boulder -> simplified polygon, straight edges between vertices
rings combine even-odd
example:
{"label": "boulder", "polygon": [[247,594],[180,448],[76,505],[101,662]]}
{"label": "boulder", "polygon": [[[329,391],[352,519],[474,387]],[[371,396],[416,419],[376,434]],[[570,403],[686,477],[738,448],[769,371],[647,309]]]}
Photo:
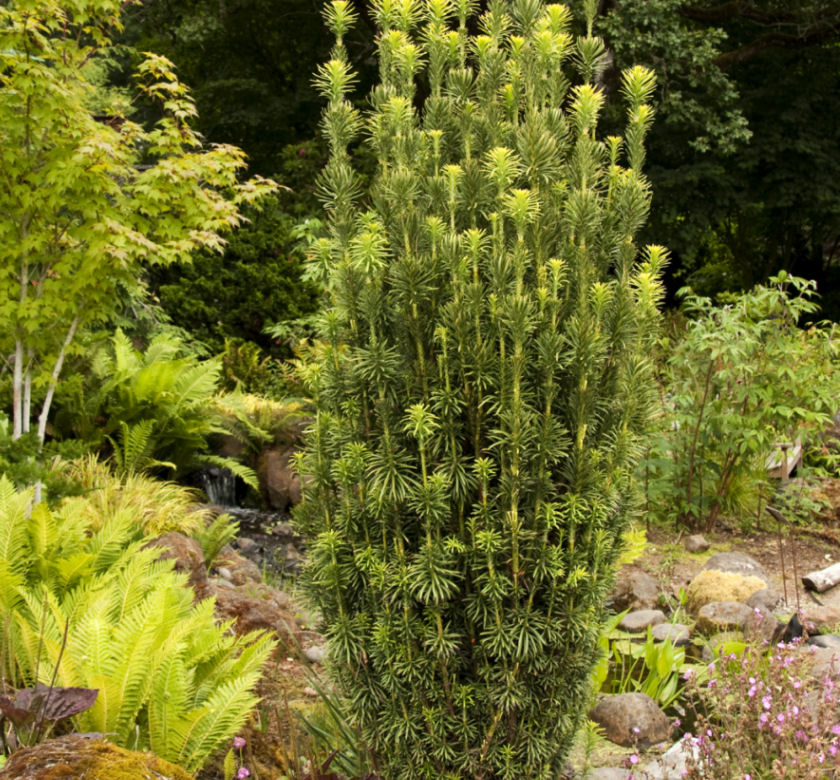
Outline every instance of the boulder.
{"label": "boulder", "polygon": [[177,532],[171,532],[147,543],[146,548],[158,547],[162,549],[159,559],[175,559],[174,567],[176,571],[188,574],[190,584],[199,596],[205,591],[207,584],[207,574],[205,560],[201,546],[198,541]]}
{"label": "boulder", "polygon": [[628,770],[615,767],[599,767],[587,771],[583,776],[584,780],[626,780],[628,776]]}
{"label": "boulder", "polygon": [[681,739],[673,745],[663,755],[645,765],[644,769],[638,775],[639,780],[681,780],[687,773],[687,752],[689,748],[697,761],[700,752],[696,746],[686,747]]}
{"label": "boulder", "polygon": [[836,680],[840,675],[840,651],[832,648],[809,646],[806,645],[803,651],[808,653],[809,659],[808,674],[820,682],[830,677]]}
{"label": "boulder", "polygon": [[826,635],[817,635],[809,638],[808,644],[821,648],[825,648],[833,650],[836,652],[840,653],[840,635],[836,634],[828,634]]}
{"label": "boulder", "polygon": [[259,456],[256,470],[262,495],[270,507],[282,511],[300,502],[301,498],[300,478],[292,469],[294,447],[287,446],[285,447],[274,447],[264,450]]}
{"label": "boulder", "polygon": [[216,598],[216,613],[222,620],[234,620],[233,630],[240,635],[253,631],[264,630],[274,632],[288,653],[296,653],[300,642],[299,628],[291,611],[287,607],[289,606],[288,595],[264,585],[253,585],[248,587],[248,592],[238,588],[221,587],[221,584],[209,583],[206,594]]}
{"label": "boulder", "polygon": [[[262,581],[262,575],[259,567],[252,561],[235,551],[230,546],[226,545],[215,559],[213,565],[220,575],[231,581],[235,585],[243,585],[247,583],[256,583]],[[229,576],[222,574],[225,569]]]}
{"label": "boulder", "polygon": [[648,695],[640,693],[627,693],[608,696],[601,699],[589,714],[589,718],[594,721],[603,728],[606,738],[619,745],[636,747],[642,749],[668,739],[671,726],[670,720]]}
{"label": "boulder", "polygon": [[713,555],[704,565],[703,570],[710,570],[740,575],[746,577],[756,577],[764,581],[765,585],[769,585],[770,581],[761,564],[755,559],[747,554],[738,552],[724,552]]}
{"label": "boulder", "polygon": [[686,590],[687,606],[689,613],[696,617],[700,609],[707,604],[715,602],[745,602],[757,592],[766,587],[764,581],[757,577],[725,572],[704,569],[693,579]]}
{"label": "boulder", "polygon": [[0,772],[0,779],[19,780],[54,780],[58,778],[93,780],[176,780],[192,780],[192,776],[179,767],[149,753],[134,752],[113,745],[98,735],[92,737],[76,734],[71,734],[42,742],[36,745],[19,749],[10,756]]}
{"label": "boulder", "polygon": [[781,600],[780,594],[773,587],[766,587],[756,592],[746,600],[746,604],[752,608],[759,609],[763,612],[771,612],[775,610]]}
{"label": "boulder", "polygon": [[661,642],[669,639],[674,646],[681,646],[687,644],[690,638],[690,628],[685,625],[677,623],[661,623],[652,628],[651,633],[654,640]]}
{"label": "boulder", "polygon": [[616,611],[651,609],[655,608],[659,602],[660,588],[657,580],[645,572],[635,567],[629,567],[621,570],[616,578],[616,582],[611,595],[613,607]]}
{"label": "boulder", "polygon": [[821,606],[809,606],[804,608],[801,621],[805,629],[809,634],[822,633],[828,633],[840,624],[840,606],[828,605]]}
{"label": "boulder", "polygon": [[326,648],[322,645],[313,645],[304,651],[304,656],[310,663],[323,666],[326,660],[327,656]]}
{"label": "boulder", "polygon": [[629,613],[623,618],[619,624],[619,628],[625,631],[633,633],[644,632],[649,627],[655,626],[662,623],[666,620],[665,614],[659,610],[647,609],[645,610],[639,610]]}
{"label": "boulder", "polygon": [[746,639],[756,645],[767,644],[772,644],[777,637],[782,633],[784,626],[772,613],[756,607],[740,626]]}
{"label": "boulder", "polygon": [[691,553],[701,553],[710,549],[710,543],[702,535],[698,534],[687,536],[683,543],[686,550]]}
{"label": "boulder", "polygon": [[703,634],[710,635],[716,633],[742,629],[747,621],[754,615],[753,611],[742,602],[714,602],[704,605],[700,610],[697,616],[697,627]]}

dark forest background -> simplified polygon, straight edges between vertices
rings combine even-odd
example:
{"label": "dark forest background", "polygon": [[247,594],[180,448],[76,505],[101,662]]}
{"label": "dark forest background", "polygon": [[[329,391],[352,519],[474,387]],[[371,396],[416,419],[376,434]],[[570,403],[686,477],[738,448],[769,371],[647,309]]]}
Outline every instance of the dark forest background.
{"label": "dark forest background", "polygon": [[[812,0],[699,0],[601,0],[598,29],[610,45],[612,65],[603,77],[605,89],[614,94],[620,69],[638,62],[653,67],[658,73],[657,117],[650,140],[647,168],[655,200],[644,240],[666,245],[672,253],[667,282],[670,294],[686,284],[709,296],[750,288],[782,269],[817,281],[824,317],[840,318],[840,2]],[[264,332],[273,324],[300,320],[317,308],[317,290],[303,278],[302,245],[319,227],[314,183],[325,156],[317,134],[321,107],[310,76],[326,57],[330,41],[320,17],[320,4],[311,0],[145,0],[130,8],[123,40],[130,48],[160,52],[176,63],[182,80],[193,88],[199,111],[199,128],[209,142],[231,142],[249,154],[251,172],[271,176],[288,188],[231,241],[226,257],[202,256],[190,267],[162,269],[150,275],[151,290],[174,321],[216,349],[230,337],[252,340],[278,355],[286,343]],[[361,77],[358,94],[365,95],[374,76],[373,30],[362,3],[357,1],[362,21],[346,44]]]}

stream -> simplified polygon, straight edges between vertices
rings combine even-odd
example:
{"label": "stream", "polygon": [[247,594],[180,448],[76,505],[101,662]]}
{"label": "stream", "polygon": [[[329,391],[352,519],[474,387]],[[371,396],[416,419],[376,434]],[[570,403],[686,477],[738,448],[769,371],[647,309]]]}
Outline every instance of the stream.
{"label": "stream", "polygon": [[275,577],[296,576],[299,572],[304,550],[303,539],[292,530],[289,511],[255,509],[241,506],[241,501],[248,495],[248,488],[229,470],[217,467],[208,467],[193,473],[190,481],[204,492],[210,504],[218,514],[229,514],[239,525],[239,531],[232,545],[240,554],[256,563],[263,571]]}

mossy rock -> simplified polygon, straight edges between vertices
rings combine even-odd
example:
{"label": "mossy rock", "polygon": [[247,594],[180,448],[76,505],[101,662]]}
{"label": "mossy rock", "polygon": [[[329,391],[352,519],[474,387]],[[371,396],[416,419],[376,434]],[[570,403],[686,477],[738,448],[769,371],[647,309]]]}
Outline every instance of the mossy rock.
{"label": "mossy rock", "polygon": [[710,569],[701,571],[692,581],[689,585],[686,592],[687,601],[686,605],[690,614],[696,618],[701,608],[707,604],[714,602],[738,602],[745,603],[753,594],[766,587],[766,583],[758,577],[735,574]]}
{"label": "mossy rock", "polygon": [[37,745],[20,749],[10,756],[0,773],[0,780],[6,778],[18,780],[73,780],[81,778],[85,780],[193,780],[192,776],[183,769],[152,754],[130,751],[116,746],[99,737],[91,738],[74,734],[49,740]]}

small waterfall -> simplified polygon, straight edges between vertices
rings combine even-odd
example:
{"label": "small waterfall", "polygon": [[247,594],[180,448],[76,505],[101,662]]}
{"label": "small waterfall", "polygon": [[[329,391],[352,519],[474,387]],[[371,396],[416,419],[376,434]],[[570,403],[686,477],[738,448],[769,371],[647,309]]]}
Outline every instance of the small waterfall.
{"label": "small waterfall", "polygon": [[213,466],[201,469],[193,474],[197,486],[203,490],[208,499],[209,503],[225,507],[231,507],[237,505],[236,492],[236,477],[231,471],[225,468]]}

